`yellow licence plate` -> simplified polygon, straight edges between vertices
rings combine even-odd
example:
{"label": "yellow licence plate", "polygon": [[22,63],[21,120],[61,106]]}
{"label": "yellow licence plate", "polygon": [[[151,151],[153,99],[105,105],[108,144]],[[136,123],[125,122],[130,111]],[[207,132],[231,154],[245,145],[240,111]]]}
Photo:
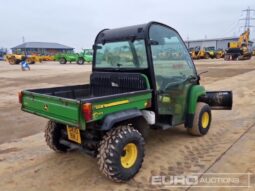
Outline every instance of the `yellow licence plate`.
{"label": "yellow licence plate", "polygon": [[67,126],[67,132],[69,141],[70,140],[78,143],[81,144],[81,140],[80,131],[78,128],[70,127]]}

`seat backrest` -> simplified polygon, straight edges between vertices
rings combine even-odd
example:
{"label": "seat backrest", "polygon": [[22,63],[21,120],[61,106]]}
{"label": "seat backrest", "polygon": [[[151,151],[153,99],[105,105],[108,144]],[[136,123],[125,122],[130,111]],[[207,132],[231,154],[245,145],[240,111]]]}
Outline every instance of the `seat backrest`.
{"label": "seat backrest", "polygon": [[90,77],[91,91],[91,95],[94,96],[100,96],[109,95],[128,92],[148,89],[150,87],[147,87],[146,78],[144,75],[137,73],[130,73],[110,72],[93,72]]}

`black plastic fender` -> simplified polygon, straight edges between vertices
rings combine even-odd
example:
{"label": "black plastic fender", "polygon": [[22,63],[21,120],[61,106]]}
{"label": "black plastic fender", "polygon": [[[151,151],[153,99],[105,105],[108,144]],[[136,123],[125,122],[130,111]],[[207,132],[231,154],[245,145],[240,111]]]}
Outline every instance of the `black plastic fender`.
{"label": "black plastic fender", "polygon": [[101,130],[105,130],[105,131],[109,130],[117,123],[130,119],[138,117],[143,116],[142,112],[140,110],[136,109],[130,109],[132,110],[127,110],[111,114],[105,117],[103,124],[100,129]]}

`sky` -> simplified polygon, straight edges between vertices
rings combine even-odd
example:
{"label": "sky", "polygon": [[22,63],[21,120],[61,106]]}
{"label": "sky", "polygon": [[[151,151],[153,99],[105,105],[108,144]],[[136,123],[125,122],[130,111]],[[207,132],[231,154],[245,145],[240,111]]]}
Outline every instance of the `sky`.
{"label": "sky", "polygon": [[[117,0],[24,0],[0,0],[0,20],[1,24],[0,31],[0,47],[10,48],[22,43],[23,36],[26,42],[55,42],[74,47],[77,52],[84,48],[91,48],[97,33],[104,28],[115,28],[132,25],[145,23],[151,21],[158,21],[177,29],[184,40],[191,40],[209,38],[237,36],[242,32],[239,27],[244,24],[239,19],[243,17],[242,11],[248,7],[255,9],[255,0],[180,0],[127,0],[125,1]],[[255,27],[251,35],[251,39],[255,39]],[[250,16],[255,17],[255,13]],[[255,25],[254,19],[253,25]]]}

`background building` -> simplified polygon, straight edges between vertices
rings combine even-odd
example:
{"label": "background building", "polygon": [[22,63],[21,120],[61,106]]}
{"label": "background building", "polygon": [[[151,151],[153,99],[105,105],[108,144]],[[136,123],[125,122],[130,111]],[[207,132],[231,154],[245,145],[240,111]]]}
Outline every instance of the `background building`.
{"label": "background building", "polygon": [[12,53],[24,53],[29,55],[32,54],[49,55],[53,55],[57,53],[60,53],[73,52],[74,48],[63,45],[62,44],[45,42],[28,42],[21,44],[12,48],[11,47]]}
{"label": "background building", "polygon": [[[185,41],[187,48],[191,48],[199,46],[200,48],[211,47],[215,47],[215,49],[222,49],[224,50],[228,48],[228,44],[229,42],[238,41],[238,38],[240,37],[231,37],[227,38],[223,38],[207,39],[195,40]],[[250,46],[251,48],[253,43],[251,40],[250,42]]]}

